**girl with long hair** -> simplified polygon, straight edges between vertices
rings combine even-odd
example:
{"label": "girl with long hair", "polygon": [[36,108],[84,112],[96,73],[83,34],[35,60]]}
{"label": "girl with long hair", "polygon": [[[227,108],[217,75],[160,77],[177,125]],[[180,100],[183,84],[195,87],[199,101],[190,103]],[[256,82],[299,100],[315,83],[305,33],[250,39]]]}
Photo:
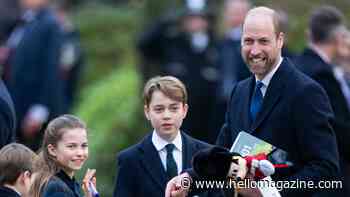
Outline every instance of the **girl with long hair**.
{"label": "girl with long hair", "polygon": [[39,154],[39,159],[35,162],[34,171],[34,179],[31,191],[32,197],[54,197],[58,196],[71,197],[79,197],[83,196],[88,197],[94,197],[95,195],[90,188],[96,186],[96,180],[94,176],[95,170],[88,169],[83,180],[82,188],[84,195],[82,195],[80,186],[77,182],[74,177],[76,171],[80,170],[84,163],[88,157],[88,149],[87,128],[84,122],[72,115],[62,115],[50,122],[45,131],[41,151]]}

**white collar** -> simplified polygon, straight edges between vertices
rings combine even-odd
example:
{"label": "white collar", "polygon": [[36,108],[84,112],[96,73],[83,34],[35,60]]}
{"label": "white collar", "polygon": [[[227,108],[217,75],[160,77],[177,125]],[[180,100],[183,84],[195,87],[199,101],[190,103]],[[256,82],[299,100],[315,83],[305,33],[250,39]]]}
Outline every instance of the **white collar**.
{"label": "white collar", "polygon": [[323,61],[330,64],[331,62],[331,58],[324,52],[318,47],[315,45],[311,43],[309,43],[309,46],[316,54],[320,56]]}
{"label": "white collar", "polygon": [[[283,60],[283,57],[280,56],[279,61],[273,70],[272,70],[260,81],[265,85],[263,86],[268,87],[269,84],[273,76],[280,66]],[[256,82],[258,81],[257,77],[255,77]]]}
{"label": "white collar", "polygon": [[154,130],[152,134],[152,142],[157,150],[157,151],[161,151],[166,145],[171,143],[175,145],[176,148],[180,151],[182,151],[182,140],[181,135],[179,130],[177,134],[177,135],[172,142],[169,142],[160,137],[155,130]]}
{"label": "white collar", "polygon": [[234,27],[230,29],[227,33],[227,37],[234,41],[240,41],[242,33],[242,29],[239,25],[238,27]]}
{"label": "white collar", "polygon": [[11,185],[6,184],[4,185],[3,186],[8,188],[12,190],[18,194],[20,196],[22,196],[20,192],[16,189],[17,188]]}
{"label": "white collar", "polygon": [[37,13],[38,12],[32,9],[27,9],[29,10],[26,10],[22,16],[22,19],[26,22],[33,22],[31,21],[35,20]]}

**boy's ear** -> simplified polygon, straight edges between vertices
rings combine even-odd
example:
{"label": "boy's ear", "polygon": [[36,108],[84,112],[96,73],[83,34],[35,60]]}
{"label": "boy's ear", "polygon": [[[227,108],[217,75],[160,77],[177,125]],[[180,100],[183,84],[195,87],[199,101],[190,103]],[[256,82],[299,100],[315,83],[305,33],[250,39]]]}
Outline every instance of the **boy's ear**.
{"label": "boy's ear", "polygon": [[50,144],[47,146],[48,152],[49,154],[55,157],[57,156],[56,149],[52,144]]}
{"label": "boy's ear", "polygon": [[20,175],[23,177],[23,181],[25,181],[27,179],[28,180],[29,179],[30,180],[32,173],[30,171],[26,170],[25,172]]}
{"label": "boy's ear", "polygon": [[30,171],[26,170],[23,174],[24,174],[24,177],[30,178],[32,174]]}
{"label": "boy's ear", "polygon": [[149,107],[146,105],[144,105],[144,111],[145,117],[148,119],[146,120],[150,120],[149,115]]}
{"label": "boy's ear", "polygon": [[26,179],[30,179],[31,175],[31,173],[27,170],[21,173],[20,174],[17,179],[16,182],[22,184],[24,184],[26,180]]}
{"label": "boy's ear", "polygon": [[183,115],[183,119],[186,117],[188,110],[189,107],[188,104],[184,104],[183,107],[184,111]]}

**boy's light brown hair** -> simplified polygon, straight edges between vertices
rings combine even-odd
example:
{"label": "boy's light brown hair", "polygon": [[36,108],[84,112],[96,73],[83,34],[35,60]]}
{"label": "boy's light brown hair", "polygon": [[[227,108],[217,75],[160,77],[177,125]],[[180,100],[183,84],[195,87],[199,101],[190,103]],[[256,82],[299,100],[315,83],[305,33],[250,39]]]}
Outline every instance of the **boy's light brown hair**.
{"label": "boy's light brown hair", "polygon": [[177,101],[178,102],[182,102],[183,104],[187,104],[187,100],[188,98],[186,88],[184,84],[178,79],[176,77],[168,76],[158,76],[150,79],[149,79],[144,88],[143,97],[144,101],[144,105],[148,107],[151,101],[153,93],[156,91],[160,91],[166,96],[173,100]]}
{"label": "boy's light brown hair", "polygon": [[21,144],[16,143],[12,143],[3,147],[0,151],[0,185],[8,184],[13,185],[14,185],[19,176],[26,171],[32,172],[33,164],[37,156],[34,152],[27,147]]}

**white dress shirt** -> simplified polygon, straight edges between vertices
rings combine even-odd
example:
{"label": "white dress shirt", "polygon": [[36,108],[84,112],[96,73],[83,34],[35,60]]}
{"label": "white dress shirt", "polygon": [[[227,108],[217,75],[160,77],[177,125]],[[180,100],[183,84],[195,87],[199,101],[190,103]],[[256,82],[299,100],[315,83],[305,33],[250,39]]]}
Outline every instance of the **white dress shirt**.
{"label": "white dress shirt", "polygon": [[348,109],[350,110],[350,88],[346,81],[345,76],[344,70],[340,67],[338,66],[333,68],[333,73],[336,79],[340,85],[341,89],[342,92],[347,104]]}
{"label": "white dress shirt", "polygon": [[159,155],[163,166],[166,172],[166,160],[167,152],[165,147],[167,144],[171,144],[171,143],[175,145],[175,147],[173,151],[173,156],[175,161],[177,165],[178,175],[182,170],[182,140],[180,132],[179,131],[177,135],[175,138],[172,142],[169,142],[163,139],[158,135],[156,131],[153,131],[152,138],[152,142],[158,152]]}
{"label": "white dress shirt", "polygon": [[[268,73],[261,81],[263,83],[263,87],[262,85],[261,90],[263,97],[265,96],[268,86],[273,76],[280,66],[283,60],[283,57],[280,57],[280,59],[275,68]],[[256,81],[258,81],[258,80],[255,76]]]}

